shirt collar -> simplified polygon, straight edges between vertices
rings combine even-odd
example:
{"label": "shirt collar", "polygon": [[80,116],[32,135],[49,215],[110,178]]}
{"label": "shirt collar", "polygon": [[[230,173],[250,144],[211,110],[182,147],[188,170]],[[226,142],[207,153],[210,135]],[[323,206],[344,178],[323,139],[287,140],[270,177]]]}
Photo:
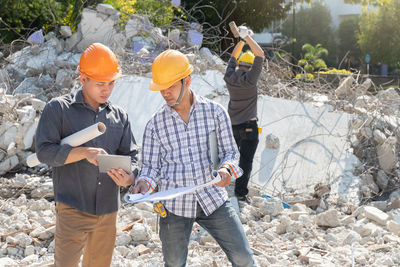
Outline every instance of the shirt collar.
{"label": "shirt collar", "polygon": [[[79,89],[73,94],[72,103],[87,105],[88,105],[84,100],[82,92],[82,89]],[[107,108],[111,108],[109,107],[110,103],[108,99],[104,104],[100,104],[99,109],[100,110],[101,110],[107,107]]]}

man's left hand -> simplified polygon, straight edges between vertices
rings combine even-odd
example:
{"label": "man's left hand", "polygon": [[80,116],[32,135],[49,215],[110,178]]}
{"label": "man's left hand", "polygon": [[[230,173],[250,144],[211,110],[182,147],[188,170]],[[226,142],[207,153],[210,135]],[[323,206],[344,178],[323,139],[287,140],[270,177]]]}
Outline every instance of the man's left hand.
{"label": "man's left hand", "polygon": [[218,174],[220,175],[221,179],[222,180],[214,185],[216,185],[222,187],[227,187],[231,182],[231,176],[227,170],[226,168],[222,168],[218,170]]}
{"label": "man's left hand", "polygon": [[107,173],[113,180],[118,186],[128,186],[132,184],[134,179],[134,174],[128,175],[130,174],[126,173],[123,169],[112,169],[108,171],[107,172]]}

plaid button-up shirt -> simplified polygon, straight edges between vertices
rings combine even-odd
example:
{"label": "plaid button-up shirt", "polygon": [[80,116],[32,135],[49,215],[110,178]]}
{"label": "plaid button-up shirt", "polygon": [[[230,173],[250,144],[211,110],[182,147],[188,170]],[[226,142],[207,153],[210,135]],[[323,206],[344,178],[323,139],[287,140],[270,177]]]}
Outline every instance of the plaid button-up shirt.
{"label": "plaid button-up shirt", "polygon": [[[147,124],[144,132],[142,150],[142,166],[141,173],[137,180],[147,180],[152,190],[158,185],[160,191],[183,187],[203,184],[212,180],[212,163],[210,149],[209,135],[215,130],[218,145],[219,167],[229,167],[235,179],[242,175],[242,170],[238,165],[239,153],[232,132],[230,119],[226,111],[221,105],[193,93],[195,98],[190,111],[188,124],[184,122],[175,110],[165,105],[151,118]],[[196,203],[199,203],[205,214],[210,215],[226,201],[228,197],[226,189],[222,187],[212,185],[191,193],[163,202],[166,208],[176,215],[192,218],[196,217]]]}

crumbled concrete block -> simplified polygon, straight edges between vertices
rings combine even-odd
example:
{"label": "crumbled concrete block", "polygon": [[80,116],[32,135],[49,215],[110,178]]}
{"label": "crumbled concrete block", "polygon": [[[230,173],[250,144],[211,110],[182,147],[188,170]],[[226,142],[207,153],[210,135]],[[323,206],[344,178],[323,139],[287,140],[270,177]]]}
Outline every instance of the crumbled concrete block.
{"label": "crumbled concrete block", "polygon": [[15,155],[14,155],[1,162],[0,163],[0,175],[3,175],[11,170],[19,164],[19,160],[17,156]]}
{"label": "crumbled concrete block", "polygon": [[62,26],[60,28],[60,33],[62,36],[67,38],[72,36],[72,32],[70,27],[66,25]]}
{"label": "crumbled concrete block", "polygon": [[42,93],[43,89],[36,86],[36,78],[30,77],[26,78],[25,78],[22,83],[19,84],[15,91],[18,94],[29,93],[35,95]]}
{"label": "crumbled concrete block", "polygon": [[32,242],[32,238],[26,234],[24,233],[20,233],[15,236],[15,237],[17,244],[23,248],[24,248],[31,244]]}
{"label": "crumbled concrete block", "polygon": [[117,34],[118,30],[115,26],[118,24],[118,19],[116,22],[114,17],[105,15],[101,13],[97,13],[96,11],[86,8],[82,11],[82,18],[80,24],[80,31],[81,29],[83,39],[77,44],[77,50],[81,51],[85,50],[89,45],[95,42],[100,42],[107,46],[111,46],[113,42],[115,34]]}
{"label": "crumbled concrete block", "polygon": [[142,255],[151,253],[151,249],[142,244],[140,244],[134,248],[136,249],[134,250],[138,251],[139,255]]}
{"label": "crumbled concrete block", "polygon": [[143,31],[144,29],[144,25],[143,20],[140,16],[134,15],[128,20],[126,27],[125,25],[125,34],[127,38],[129,38],[137,35]]}
{"label": "crumbled concrete block", "polygon": [[384,143],[386,139],[386,135],[381,131],[379,129],[375,129],[373,132],[373,135],[374,139],[379,145]]}
{"label": "crumbled concrete block", "polygon": [[24,254],[25,257],[29,256],[34,254],[35,250],[34,246],[33,245],[29,245],[25,247]]}
{"label": "crumbled concrete block", "polygon": [[354,243],[359,243],[361,240],[361,235],[354,231],[350,231],[345,238],[343,242],[344,245],[352,245]]}
{"label": "crumbled concrete block", "polygon": [[16,153],[16,146],[15,142],[12,142],[8,145],[7,150],[7,155],[10,156],[14,156]]}
{"label": "crumbled concrete block", "polygon": [[280,146],[280,142],[278,137],[272,134],[268,134],[266,137],[265,142],[266,147],[270,149],[278,149]]}
{"label": "crumbled concrete block", "polygon": [[187,41],[190,46],[196,46],[200,47],[203,41],[203,34],[202,34],[196,30],[189,30],[188,33]]}
{"label": "crumbled concrete block", "polygon": [[96,6],[96,10],[99,12],[101,12],[108,15],[114,15],[119,13],[119,11],[115,9],[112,5],[108,4],[99,4]]}
{"label": "crumbled concrete block", "polygon": [[387,187],[389,180],[388,176],[387,176],[383,170],[379,170],[376,177],[376,183],[379,187],[381,190],[385,190]]}
{"label": "crumbled concrete block", "polygon": [[135,223],[130,232],[130,234],[132,238],[132,240],[136,242],[139,241],[147,241],[150,239],[149,230],[148,230],[146,225],[145,224],[137,223]]}
{"label": "crumbled concrete block", "polygon": [[73,81],[72,76],[73,76],[71,71],[65,69],[61,69],[57,71],[56,82],[57,87],[62,88],[70,88],[72,85]]}
{"label": "crumbled concrete block", "polygon": [[33,264],[38,262],[39,256],[35,254],[31,254],[33,255],[30,255],[21,260],[22,267],[23,266],[32,266]]}
{"label": "crumbled concrete block", "polygon": [[397,145],[397,141],[395,137],[388,137],[385,142],[377,147],[377,151],[379,163],[385,173],[390,174],[392,170],[396,167],[398,162],[396,146]]}
{"label": "crumbled concrete block", "polygon": [[206,47],[202,47],[199,51],[199,53],[203,60],[204,58],[211,67],[212,67],[216,65],[216,62],[214,60],[213,55],[210,50]]}
{"label": "crumbled concrete block", "polygon": [[355,79],[351,76],[349,76],[343,80],[340,84],[336,90],[336,94],[341,97],[347,96],[351,96],[352,94],[352,89],[351,87],[355,81]]}
{"label": "crumbled concrete block", "polygon": [[315,222],[318,226],[335,227],[336,227],[340,225],[340,222],[338,216],[338,211],[333,209],[326,211],[319,214],[315,217]]}
{"label": "crumbled concrete block", "polygon": [[118,246],[125,246],[129,245],[129,244],[132,240],[132,238],[130,234],[126,232],[121,233],[123,234],[117,235],[115,245]]}
{"label": "crumbled concrete block", "polygon": [[365,206],[363,210],[365,217],[369,218],[369,219],[378,223],[382,225],[386,225],[387,220],[389,219],[389,215],[382,211],[374,207],[370,206]]}
{"label": "crumbled concrete block", "polygon": [[66,51],[70,51],[76,47],[76,46],[82,39],[83,38],[81,30],[78,27],[78,30],[67,39],[65,43],[65,47]]}
{"label": "crumbled concrete block", "polygon": [[168,32],[168,40],[172,41],[176,43],[179,43],[180,39],[179,40],[180,36],[180,30],[178,29],[172,29],[172,30]]}
{"label": "crumbled concrete block", "polygon": [[398,235],[400,235],[400,223],[398,223],[393,220],[389,220],[389,222],[388,220],[386,226],[389,231]]}
{"label": "crumbled concrete block", "polygon": [[389,211],[395,209],[400,209],[400,198],[396,198],[391,202],[389,202],[391,203],[387,206],[386,211]]}

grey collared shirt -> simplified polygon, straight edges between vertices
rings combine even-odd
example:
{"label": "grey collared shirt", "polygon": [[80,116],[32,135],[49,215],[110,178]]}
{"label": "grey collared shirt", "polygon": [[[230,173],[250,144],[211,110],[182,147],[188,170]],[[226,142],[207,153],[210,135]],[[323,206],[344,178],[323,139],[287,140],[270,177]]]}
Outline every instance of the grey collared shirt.
{"label": "grey collared shirt", "polygon": [[262,68],[263,58],[256,56],[253,64],[250,70],[247,72],[239,68],[236,68],[237,64],[237,60],[233,57],[229,60],[224,79],[230,95],[230,98],[228,106],[228,112],[231,119],[232,125],[237,125],[245,122],[257,116],[257,84]]}
{"label": "grey collared shirt", "polygon": [[104,123],[107,128],[105,133],[82,145],[82,146],[102,148],[109,154],[130,155],[132,160],[132,170],[137,176],[138,170],[138,162],[137,158],[138,150],[131,128],[127,113],[117,106],[107,102],[101,105],[97,111],[84,102],[81,89],[75,93],[66,95],[53,99],[45,106],[36,131],[36,151],[38,158],[41,162],[53,167],[52,175],[53,179],[55,202],[60,201],[81,211],[97,215],[111,213],[117,211],[120,204],[119,188],[107,174],[99,172],[98,167],[92,164],[85,159],[69,164],[63,164],[72,148],[70,145],[60,145],[61,139],[98,122]]}

